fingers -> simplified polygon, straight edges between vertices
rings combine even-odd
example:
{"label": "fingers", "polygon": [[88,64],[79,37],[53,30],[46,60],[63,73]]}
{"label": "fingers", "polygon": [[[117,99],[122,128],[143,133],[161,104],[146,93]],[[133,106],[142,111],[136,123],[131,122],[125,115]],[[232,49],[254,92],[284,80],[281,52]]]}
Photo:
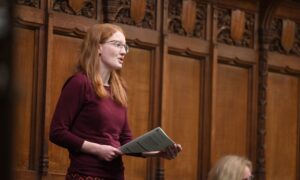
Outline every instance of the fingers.
{"label": "fingers", "polygon": [[180,144],[174,144],[172,145],[167,147],[166,150],[166,158],[168,159],[172,159],[176,158],[177,154],[182,151],[182,148]]}
{"label": "fingers", "polygon": [[117,148],[112,147],[112,150],[109,157],[109,161],[111,161],[116,158],[122,155],[122,152]]}
{"label": "fingers", "polygon": [[123,155],[122,151],[120,149],[116,148],[114,150],[115,154],[119,155]]}
{"label": "fingers", "polygon": [[168,160],[169,159],[174,159],[176,157],[178,152],[177,153],[177,149],[173,144],[172,146],[168,146],[166,152]]}
{"label": "fingers", "polygon": [[107,145],[101,145],[101,146],[98,156],[99,158],[104,160],[107,161],[111,161],[116,158],[122,155],[122,152],[117,148]]}
{"label": "fingers", "polygon": [[177,149],[177,152],[181,152],[182,150],[182,146],[179,144],[175,144],[175,148]]}

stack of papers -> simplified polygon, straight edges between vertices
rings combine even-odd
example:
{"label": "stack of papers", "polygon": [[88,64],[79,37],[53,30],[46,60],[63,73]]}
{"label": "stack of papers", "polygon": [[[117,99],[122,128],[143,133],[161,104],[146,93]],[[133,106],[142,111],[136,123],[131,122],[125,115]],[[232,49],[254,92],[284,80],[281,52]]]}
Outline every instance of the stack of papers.
{"label": "stack of papers", "polygon": [[169,138],[165,132],[159,127],[156,128],[142,135],[135,139],[124,145],[120,148],[123,153],[126,154],[135,153],[139,153],[153,151],[159,151],[163,150],[167,147],[171,145],[175,144],[173,140]]}

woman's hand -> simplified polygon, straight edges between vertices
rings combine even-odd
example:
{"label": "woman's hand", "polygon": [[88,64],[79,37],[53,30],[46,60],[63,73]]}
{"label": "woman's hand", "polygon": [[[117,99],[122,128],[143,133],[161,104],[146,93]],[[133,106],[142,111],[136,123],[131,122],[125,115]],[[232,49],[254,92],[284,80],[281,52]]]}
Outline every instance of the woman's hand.
{"label": "woman's hand", "polygon": [[95,155],[100,159],[102,159],[106,161],[111,161],[116,158],[122,155],[122,152],[117,148],[107,145],[98,145],[100,146],[96,149],[96,153]]}
{"label": "woman's hand", "polygon": [[99,159],[107,161],[111,161],[116,158],[122,155],[122,153],[119,149],[109,145],[103,145],[95,143],[90,142],[88,141],[84,141],[84,142],[81,149],[84,152],[96,155]]}
{"label": "woman's hand", "polygon": [[168,146],[165,150],[161,151],[158,153],[159,157],[160,157],[171,160],[172,159],[176,158],[177,154],[182,151],[182,148],[180,144],[175,144]]}

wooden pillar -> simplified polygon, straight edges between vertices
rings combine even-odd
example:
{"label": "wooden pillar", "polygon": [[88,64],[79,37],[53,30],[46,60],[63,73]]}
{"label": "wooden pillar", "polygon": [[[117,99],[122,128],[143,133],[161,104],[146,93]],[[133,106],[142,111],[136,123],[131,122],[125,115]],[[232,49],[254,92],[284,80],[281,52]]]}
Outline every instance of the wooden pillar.
{"label": "wooden pillar", "polygon": [[257,168],[256,176],[258,180],[266,180],[265,165],[265,145],[266,123],[267,96],[267,90],[268,84],[267,86],[268,74],[268,54],[270,39],[270,25],[274,15],[276,9],[281,2],[281,0],[273,1],[269,0],[267,1],[260,1],[259,14],[259,40],[258,38],[259,44],[259,58],[258,67],[259,71],[258,78],[258,108],[257,143],[258,146],[257,151],[257,160],[256,164]]}

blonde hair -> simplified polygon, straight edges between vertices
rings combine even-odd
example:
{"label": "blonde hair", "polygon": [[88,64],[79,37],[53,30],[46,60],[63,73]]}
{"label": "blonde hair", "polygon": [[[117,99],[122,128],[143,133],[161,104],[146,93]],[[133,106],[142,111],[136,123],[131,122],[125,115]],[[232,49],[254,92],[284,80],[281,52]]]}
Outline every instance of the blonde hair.
{"label": "blonde hair", "polygon": [[247,166],[252,172],[252,163],[247,159],[246,158],[234,155],[227,155],[220,159],[216,164],[211,170],[209,173],[208,180],[242,180],[244,175],[245,169]]}
{"label": "blonde hair", "polygon": [[[103,43],[115,33],[118,32],[124,33],[122,29],[119,26],[111,24],[95,24],[88,30],[82,44],[81,48],[81,52],[79,58],[78,67],[77,65],[78,70],[84,72],[88,77],[91,81],[93,87],[96,93],[99,98],[107,97],[109,94],[104,87],[103,81],[100,75],[100,59],[98,50],[99,44]],[[120,73],[116,71],[112,71],[110,79],[111,91],[111,95],[117,102],[126,107],[127,107],[127,97],[126,93],[125,84],[121,77],[120,78]]]}

